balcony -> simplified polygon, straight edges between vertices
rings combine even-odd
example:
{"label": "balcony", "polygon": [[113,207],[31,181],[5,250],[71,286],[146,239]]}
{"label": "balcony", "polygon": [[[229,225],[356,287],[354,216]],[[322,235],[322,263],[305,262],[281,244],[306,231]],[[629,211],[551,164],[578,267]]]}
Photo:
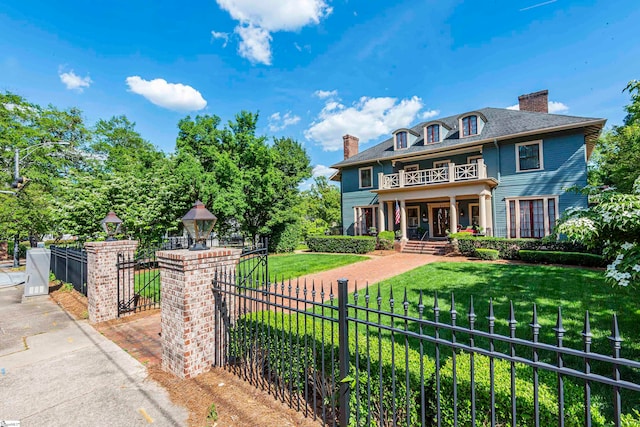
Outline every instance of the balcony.
{"label": "balcony", "polygon": [[379,189],[392,189],[445,183],[460,182],[478,180],[487,178],[486,166],[481,158],[475,163],[458,165],[451,163],[444,167],[406,172],[402,170],[394,174],[379,174]]}

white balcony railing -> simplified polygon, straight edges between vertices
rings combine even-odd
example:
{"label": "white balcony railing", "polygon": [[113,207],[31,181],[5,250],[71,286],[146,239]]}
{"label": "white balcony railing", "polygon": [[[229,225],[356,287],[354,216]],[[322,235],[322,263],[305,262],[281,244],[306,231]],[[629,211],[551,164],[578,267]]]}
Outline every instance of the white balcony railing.
{"label": "white balcony railing", "polygon": [[483,179],[487,177],[486,170],[486,166],[481,158],[475,163],[457,165],[450,163],[444,167],[406,172],[402,170],[394,174],[379,174],[379,189],[385,189],[401,188],[421,185],[425,185],[449,182],[455,182],[479,179]]}

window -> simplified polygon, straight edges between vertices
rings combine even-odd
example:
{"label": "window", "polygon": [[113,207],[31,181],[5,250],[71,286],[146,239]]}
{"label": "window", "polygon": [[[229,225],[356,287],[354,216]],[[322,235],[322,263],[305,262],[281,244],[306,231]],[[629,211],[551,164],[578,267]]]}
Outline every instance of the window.
{"label": "window", "polygon": [[462,136],[465,137],[477,134],[477,116],[473,115],[471,116],[467,116],[462,119]]}
{"label": "window", "polygon": [[447,167],[450,162],[450,160],[443,160],[439,161],[434,161],[433,164],[433,168],[440,168]]}
{"label": "window", "polygon": [[411,172],[418,171],[419,169],[419,165],[417,164],[413,164],[415,165],[408,165],[404,166],[404,171],[407,172]]}
{"label": "window", "polygon": [[537,141],[533,142],[519,143],[515,145],[516,153],[516,171],[519,172],[543,170],[542,141]]}
{"label": "window", "polygon": [[435,143],[440,142],[440,126],[436,124],[427,127],[427,143]]}
{"label": "window", "polygon": [[482,155],[479,155],[475,156],[471,156],[467,157],[467,163],[470,164],[474,164],[478,162],[478,160],[483,158]]}
{"label": "window", "polygon": [[396,135],[396,149],[403,149],[407,148],[407,132],[403,131],[404,132],[398,132]]}
{"label": "window", "polygon": [[507,217],[509,230],[507,235],[511,238],[540,238],[550,234],[553,230],[555,226],[557,215],[557,196],[543,196],[543,197],[527,199],[523,198],[519,198],[507,200]]}
{"label": "window", "polygon": [[365,167],[367,168],[363,168],[359,169],[359,183],[360,188],[369,188],[373,186],[373,179],[372,181],[373,174],[372,167]]}

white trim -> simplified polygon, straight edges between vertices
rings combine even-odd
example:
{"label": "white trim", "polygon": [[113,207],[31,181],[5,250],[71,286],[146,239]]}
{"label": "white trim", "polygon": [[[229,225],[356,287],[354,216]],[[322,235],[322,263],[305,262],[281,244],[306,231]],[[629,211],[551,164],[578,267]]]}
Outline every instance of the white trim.
{"label": "white trim", "polygon": [[[442,130],[443,126],[439,123],[430,123],[432,124],[427,124],[424,128],[424,141],[425,145],[429,145],[438,143],[442,142],[443,138]],[[428,139],[428,128],[432,126],[438,126],[438,140],[436,141],[429,142]]]}
{"label": "white trim", "polygon": [[[369,167],[365,167],[361,168],[358,169],[359,185],[360,190],[361,189],[368,188],[373,188],[374,181],[373,172],[373,168],[374,167],[370,166]],[[367,169],[370,170],[370,175],[371,185],[367,186],[363,186],[362,183],[362,171]]]}
{"label": "white trim", "polygon": [[359,212],[359,217],[357,214],[354,218],[354,235],[369,235],[367,230],[361,230],[361,223],[364,217],[363,211],[362,210],[369,207],[372,211],[372,227],[378,228],[378,211],[378,204],[374,205],[368,205],[354,206],[354,211]]}
{"label": "white trim", "polygon": [[479,202],[477,203],[468,203],[468,210],[469,210],[468,214],[469,222],[470,226],[473,226],[473,207],[477,207],[478,209],[478,227],[480,224],[480,211],[479,206],[480,206]]}
{"label": "white trim", "polygon": [[419,164],[412,164],[410,165],[405,165],[403,168],[404,171],[407,172],[414,171],[418,171],[419,169]]}
{"label": "white trim", "polygon": [[[410,145],[409,136],[410,133],[406,130],[402,129],[404,130],[400,130],[395,133],[394,134],[394,151],[397,151],[404,150],[408,149]],[[397,140],[397,135],[401,133],[405,133],[406,139],[406,146],[404,147],[398,147]]]}
{"label": "white trim", "polygon": [[[482,119],[479,114],[475,113],[466,114],[458,119],[459,139],[462,139],[474,136],[479,135],[481,131],[481,127],[480,122]],[[474,115],[476,118],[476,133],[471,134],[467,135],[464,135],[463,125],[463,121],[464,119],[469,117],[473,117]]]}
{"label": "white trim", "polygon": [[447,165],[451,163],[451,160],[449,159],[442,159],[444,160],[434,161],[432,166],[434,169],[438,168],[442,168],[447,166]]}
{"label": "white trim", "polygon": [[[521,173],[539,171],[543,171],[544,169],[543,143],[543,140],[539,139],[541,140],[536,140],[518,143],[514,144],[515,146],[515,154],[516,172]],[[520,169],[519,148],[521,146],[533,145],[536,144],[539,146],[539,168],[535,169],[530,169],[522,170]]]}
{"label": "white trim", "polygon": [[509,197],[505,198],[506,220],[507,238],[511,238],[511,221],[510,202],[514,200],[515,220],[515,238],[520,238],[520,232],[521,228],[520,221],[520,201],[543,200],[543,218],[544,236],[548,236],[555,225],[550,223],[548,208],[548,202],[551,198],[554,200],[556,223],[558,218],[559,204],[559,195],[544,195],[542,196],[531,196]]}
{"label": "white trim", "polygon": [[476,160],[483,159],[483,156],[481,155],[475,155],[473,156],[468,156],[467,159],[467,164],[471,164],[472,162],[472,160]]}

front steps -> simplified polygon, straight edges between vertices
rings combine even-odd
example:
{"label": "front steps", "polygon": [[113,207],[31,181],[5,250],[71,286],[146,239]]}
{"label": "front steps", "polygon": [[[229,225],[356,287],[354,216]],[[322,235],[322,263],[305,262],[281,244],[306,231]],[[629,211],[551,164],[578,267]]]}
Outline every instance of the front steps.
{"label": "front steps", "polygon": [[406,243],[402,249],[402,253],[426,254],[431,255],[445,255],[453,251],[453,247],[447,240],[441,241],[430,240],[424,241],[411,241],[406,242]]}

